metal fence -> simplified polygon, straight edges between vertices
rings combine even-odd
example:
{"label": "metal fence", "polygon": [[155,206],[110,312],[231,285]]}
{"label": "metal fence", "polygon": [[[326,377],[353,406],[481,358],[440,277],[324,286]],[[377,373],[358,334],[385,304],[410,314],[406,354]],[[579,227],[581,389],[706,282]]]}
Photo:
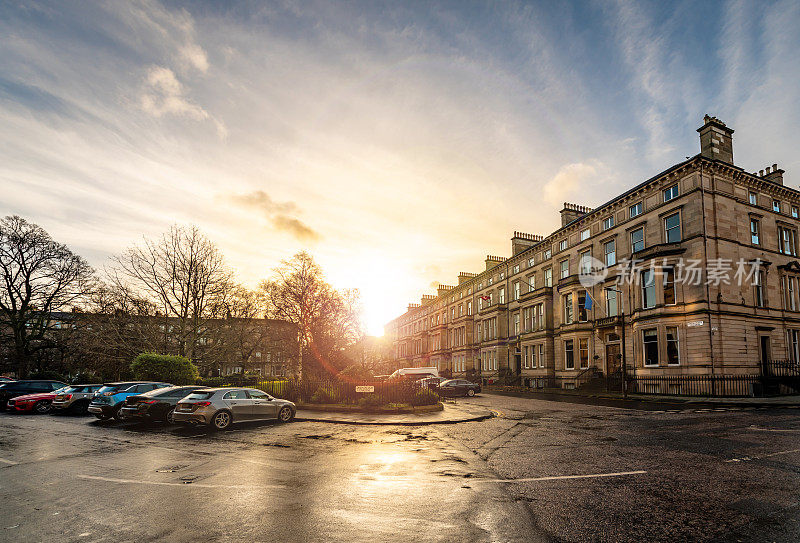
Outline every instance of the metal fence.
{"label": "metal fence", "polygon": [[200,380],[199,384],[216,387],[225,386],[256,388],[276,397],[308,403],[325,404],[349,404],[356,405],[365,401],[376,405],[383,404],[398,404],[427,405],[436,403],[439,398],[434,392],[411,381],[402,380],[380,381],[358,381],[314,378],[274,380],[242,377],[244,378],[228,378],[221,382],[217,379]]}

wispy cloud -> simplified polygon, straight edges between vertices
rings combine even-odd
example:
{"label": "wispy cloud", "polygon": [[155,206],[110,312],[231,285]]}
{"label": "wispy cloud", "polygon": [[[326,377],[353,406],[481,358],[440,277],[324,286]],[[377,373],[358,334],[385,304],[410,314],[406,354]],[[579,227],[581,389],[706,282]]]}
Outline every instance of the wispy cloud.
{"label": "wispy cloud", "polygon": [[245,194],[240,194],[228,196],[228,200],[237,205],[255,210],[265,218],[276,230],[288,233],[298,240],[305,242],[318,242],[322,236],[294,215],[300,212],[297,205],[293,202],[276,202],[262,189]]}
{"label": "wispy cloud", "polygon": [[183,85],[179,82],[173,71],[161,66],[154,66],[149,69],[142,89],[141,104],[143,110],[156,117],[167,115],[185,116],[197,120],[205,120],[210,116],[203,108],[187,99]]}

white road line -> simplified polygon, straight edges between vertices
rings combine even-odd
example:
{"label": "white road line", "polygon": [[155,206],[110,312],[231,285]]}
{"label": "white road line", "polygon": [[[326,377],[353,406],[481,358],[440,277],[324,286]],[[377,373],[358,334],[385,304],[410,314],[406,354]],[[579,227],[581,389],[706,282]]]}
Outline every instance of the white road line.
{"label": "white road line", "polygon": [[202,483],[192,483],[174,482],[152,481],[112,478],[99,476],[83,475],[77,475],[78,478],[88,480],[94,480],[122,484],[139,484],[163,486],[178,486],[187,487],[210,488],[245,489],[264,488],[268,488],[281,489],[286,487],[283,485],[218,485]]}
{"label": "white road line", "polygon": [[759,427],[754,425],[750,425],[749,429],[755,431],[760,431],[777,432],[781,433],[786,432],[791,433],[800,432],[800,429],[787,429],[767,428]]}
{"label": "white road line", "polygon": [[747,456],[739,458],[735,458],[727,460],[725,460],[725,463],[739,462],[757,460],[771,457],[775,456],[800,452],[800,449],[795,449],[791,450],[782,451],[761,455],[751,456]]}
{"label": "white road line", "polygon": [[530,482],[556,480],[565,480],[572,479],[593,478],[612,477],[644,474],[648,472],[644,470],[639,470],[635,471],[594,474],[577,475],[555,476],[551,476],[532,478],[506,479],[477,479],[472,482],[488,482],[503,483],[526,482]]}
{"label": "white road line", "polygon": [[0,458],[0,462],[10,465],[17,465],[18,463],[19,462],[9,460],[2,458]]}

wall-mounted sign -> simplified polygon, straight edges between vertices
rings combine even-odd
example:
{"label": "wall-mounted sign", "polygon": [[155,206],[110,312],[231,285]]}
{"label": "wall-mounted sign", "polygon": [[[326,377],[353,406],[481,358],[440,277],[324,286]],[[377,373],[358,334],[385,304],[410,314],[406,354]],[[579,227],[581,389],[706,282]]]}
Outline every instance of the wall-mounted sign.
{"label": "wall-mounted sign", "polygon": [[698,320],[700,321],[690,321],[686,323],[686,326],[689,327],[696,327],[705,325],[703,320]]}
{"label": "wall-mounted sign", "polygon": [[354,390],[358,393],[374,393],[374,391],[375,387],[370,385],[371,386],[356,386]]}

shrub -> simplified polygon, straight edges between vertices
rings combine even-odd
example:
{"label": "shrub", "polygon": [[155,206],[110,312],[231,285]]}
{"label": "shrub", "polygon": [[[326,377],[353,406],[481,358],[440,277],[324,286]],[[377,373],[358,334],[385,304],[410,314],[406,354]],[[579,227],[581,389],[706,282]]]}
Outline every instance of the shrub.
{"label": "shrub", "polygon": [[416,406],[435,405],[439,401],[439,397],[436,393],[429,389],[421,389],[410,398],[409,402],[412,406]]}
{"label": "shrub", "polygon": [[372,381],[374,378],[371,371],[362,365],[360,364],[353,364],[340,371],[337,375],[337,379],[348,381]]}
{"label": "shrub", "polygon": [[310,402],[312,403],[329,404],[338,403],[339,399],[339,395],[336,391],[320,386],[314,393],[311,397]]}
{"label": "shrub", "polygon": [[92,373],[78,373],[70,382],[73,384],[83,384],[100,383],[104,381],[101,377],[96,374]]}
{"label": "shrub", "polygon": [[382,406],[387,404],[380,396],[374,394],[368,394],[358,400],[359,406],[363,408],[373,408]]}
{"label": "shrub", "polygon": [[179,385],[192,384],[199,378],[198,368],[186,358],[181,356],[163,355],[152,353],[142,353],[135,358],[131,365],[131,369],[135,379],[167,382]]}

